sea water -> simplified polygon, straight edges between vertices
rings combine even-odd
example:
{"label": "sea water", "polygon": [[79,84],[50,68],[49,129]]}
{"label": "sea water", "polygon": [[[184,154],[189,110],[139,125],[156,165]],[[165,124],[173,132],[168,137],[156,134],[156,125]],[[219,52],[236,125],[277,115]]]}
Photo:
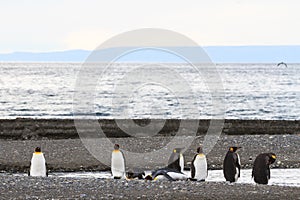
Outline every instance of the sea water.
{"label": "sea water", "polygon": [[[74,114],[78,117],[96,116],[100,118],[181,118],[185,119],[194,118],[215,118],[223,117],[229,119],[249,119],[300,120],[300,64],[290,64],[286,67],[273,64],[216,64],[217,71],[212,72],[218,74],[216,81],[218,85],[219,99],[219,106],[223,108],[221,113],[214,112],[213,96],[215,92],[206,84],[206,77],[197,72],[190,66],[183,64],[163,64],[163,67],[174,70],[174,74],[161,74],[161,79],[166,78],[179,77],[191,87],[193,94],[186,94],[180,95],[172,90],[172,86],[154,82],[148,83],[131,79],[124,84],[132,89],[129,96],[123,96],[116,92],[118,84],[122,84],[122,79],[133,69],[137,69],[143,64],[119,64],[112,67],[104,65],[94,66],[89,78],[96,80],[95,85],[95,90],[80,94],[80,99],[85,100],[91,96],[86,94],[92,92],[93,99],[88,99],[92,104],[92,109],[77,113],[73,109],[74,102],[73,98],[78,89],[76,84],[82,77],[80,72],[85,68],[79,63],[0,63],[0,118],[30,117],[35,118],[72,118]],[[150,72],[146,75],[150,77],[156,73],[152,71],[161,66],[147,64]],[[172,80],[176,87],[177,80]],[[178,81],[178,85],[184,83]],[[182,104],[183,100],[188,103]]]}

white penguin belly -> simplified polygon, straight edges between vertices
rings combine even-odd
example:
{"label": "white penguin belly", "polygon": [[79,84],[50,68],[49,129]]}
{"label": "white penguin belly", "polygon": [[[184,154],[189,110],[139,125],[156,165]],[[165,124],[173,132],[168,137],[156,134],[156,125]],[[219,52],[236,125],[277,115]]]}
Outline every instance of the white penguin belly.
{"label": "white penguin belly", "polygon": [[124,178],[125,174],[125,161],[122,153],[120,152],[113,152],[112,155],[112,160],[111,167],[112,175],[115,177],[119,177]]}
{"label": "white penguin belly", "polygon": [[[236,167],[235,179],[235,183],[238,179],[239,177],[239,169],[240,168]],[[238,154],[237,153],[237,157],[239,165],[241,166],[240,158]]]}
{"label": "white penguin belly", "polygon": [[182,174],[184,171],[184,158],[182,154],[180,154],[179,164],[181,169]]}
{"label": "white penguin belly", "polygon": [[188,176],[185,174],[174,172],[168,172],[167,174],[172,178],[175,180],[184,180],[188,179]]}
{"label": "white penguin belly", "polygon": [[156,176],[154,180],[156,181],[167,180],[169,180],[163,175],[159,175],[157,176]]}
{"label": "white penguin belly", "polygon": [[195,176],[194,178],[200,181],[201,180],[205,180],[207,177],[207,161],[205,156],[197,156],[194,162],[195,172]]}
{"label": "white penguin belly", "polygon": [[238,176],[239,172],[237,167],[236,169],[235,178],[235,183],[238,179]]}
{"label": "white penguin belly", "polygon": [[45,159],[42,153],[38,154],[34,153],[31,161],[30,174],[30,176],[40,176],[45,177],[46,175],[46,168]]}

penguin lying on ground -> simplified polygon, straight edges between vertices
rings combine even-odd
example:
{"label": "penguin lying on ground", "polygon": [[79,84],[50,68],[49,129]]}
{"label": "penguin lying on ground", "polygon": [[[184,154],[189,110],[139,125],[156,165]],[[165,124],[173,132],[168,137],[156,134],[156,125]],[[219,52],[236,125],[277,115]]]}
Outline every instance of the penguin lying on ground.
{"label": "penguin lying on ground", "polygon": [[145,176],[145,172],[143,171],[129,171],[127,172],[126,173],[126,178],[130,180],[131,179],[144,179]]}
{"label": "penguin lying on ground", "polygon": [[43,154],[40,147],[36,147],[32,157],[31,162],[30,169],[28,173],[28,176],[32,176],[36,177],[41,176],[39,177],[44,177],[48,176],[47,168],[46,166],[46,162]]}
{"label": "penguin lying on ground", "polygon": [[163,168],[152,172],[151,175],[147,175],[145,178],[145,180],[167,180],[171,181],[184,180],[188,180],[188,176],[185,174],[177,170],[167,168]]}
{"label": "penguin lying on ground", "polygon": [[203,153],[202,147],[198,147],[197,150],[197,154],[195,155],[191,164],[191,176],[190,180],[195,181],[205,181],[205,178],[206,180],[208,174],[207,167],[207,162],[206,157]]}
{"label": "penguin lying on ground", "polygon": [[276,155],[273,153],[262,153],[257,156],[254,162],[252,173],[252,177],[254,177],[254,181],[259,184],[268,184],[268,180],[270,179],[270,170],[269,165],[273,164],[274,163],[276,159]]}
{"label": "penguin lying on ground", "polygon": [[114,149],[112,153],[111,166],[111,171],[114,178],[114,179],[118,179],[125,178],[125,158],[122,151],[121,152],[120,148],[118,144],[115,144],[114,147]]}
{"label": "penguin lying on ground", "polygon": [[172,153],[168,161],[168,165],[167,168],[169,169],[173,169],[183,173],[184,169],[184,158],[182,152],[182,150],[185,148],[175,148]]}
{"label": "penguin lying on ground", "polygon": [[229,150],[226,155],[223,164],[223,171],[225,179],[231,183],[234,182],[236,182],[240,176],[240,171],[241,165],[239,156],[236,152],[237,150],[241,148],[242,147],[230,147]]}

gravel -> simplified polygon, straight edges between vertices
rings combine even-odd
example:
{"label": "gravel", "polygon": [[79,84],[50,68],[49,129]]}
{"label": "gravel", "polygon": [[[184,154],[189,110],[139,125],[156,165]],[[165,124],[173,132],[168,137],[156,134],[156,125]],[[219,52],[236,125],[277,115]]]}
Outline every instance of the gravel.
{"label": "gravel", "polygon": [[[0,199],[233,199],[300,199],[300,191],[299,187],[276,186],[266,185],[245,184],[239,183],[235,184],[231,184],[224,182],[194,182],[186,181],[170,182],[166,181],[158,182],[153,182],[133,180],[132,181],[108,179],[86,178],[64,178],[52,176],[51,177],[39,178],[23,176],[13,176],[6,173],[0,173]],[[82,143],[80,139],[60,139],[58,140],[0,140],[0,169],[4,172],[25,172],[29,169],[29,165],[33,149],[37,146],[41,146],[47,160],[50,171],[94,171],[109,170],[109,166],[103,164],[91,155]],[[296,134],[289,135],[232,135],[234,136],[223,135],[207,156],[209,169],[221,169],[223,160],[228,147],[234,145],[243,147],[239,152],[242,164],[242,168],[251,168],[256,155],[262,152],[267,152],[271,151],[277,154],[278,159],[272,167],[279,168],[300,168],[299,155],[300,137]],[[146,152],[155,149],[163,148],[173,138],[169,137],[153,137],[149,138],[116,138],[110,139],[112,143],[118,142],[124,150],[134,152]],[[147,162],[137,161],[133,161],[127,162],[127,170],[137,167],[144,169],[153,169],[164,166],[169,156],[166,154],[159,158],[160,162],[149,160]],[[186,166],[188,167],[197,146],[203,142],[203,137],[197,137],[185,153]],[[110,153],[105,156],[110,158]]]}
{"label": "gravel", "polygon": [[[28,170],[32,153],[35,147],[41,146],[46,158],[48,164],[48,168],[52,171],[96,171],[109,170],[109,166],[102,163],[92,156],[82,143],[80,139],[64,139],[60,140],[0,140],[0,170],[8,172],[25,172]],[[207,156],[209,169],[222,169],[222,163],[229,146],[240,146],[244,147],[239,152],[241,158],[242,168],[252,168],[253,161],[258,154],[264,152],[274,152],[277,156],[277,160],[271,167],[278,168],[300,168],[299,152],[300,140],[300,136],[295,134],[293,135],[239,135],[231,136],[223,135]],[[149,137],[147,138],[110,138],[112,143],[119,143],[121,147],[127,151],[134,152],[148,152],[154,149],[163,148],[173,137]],[[169,154],[167,153],[155,159],[142,158],[145,160],[139,160],[134,157],[130,157],[125,154],[127,163],[127,169],[139,168],[144,169],[152,169],[165,166],[168,160]],[[197,146],[203,142],[203,137],[197,137],[184,153],[187,169],[194,155]],[[111,154],[109,149],[107,153],[100,152],[97,154],[109,161]]]}
{"label": "gravel", "polygon": [[289,187],[262,185],[244,184],[231,184],[224,182],[202,182],[180,181],[175,182],[161,181],[154,182],[133,180],[129,181],[124,180],[102,179],[90,179],[49,177],[45,178],[23,177],[17,177],[0,174],[1,180],[0,187],[1,199],[234,199],[291,199],[300,199],[300,189],[296,187]]}

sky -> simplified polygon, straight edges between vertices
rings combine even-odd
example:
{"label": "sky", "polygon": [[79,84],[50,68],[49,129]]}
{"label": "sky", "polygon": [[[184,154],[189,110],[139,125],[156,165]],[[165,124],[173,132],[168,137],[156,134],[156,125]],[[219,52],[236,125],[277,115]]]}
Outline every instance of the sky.
{"label": "sky", "polygon": [[108,1],[92,0],[29,0],[25,1],[15,0],[6,1],[0,0],[0,53],[23,52],[38,52],[61,51],[75,49],[93,50],[103,42],[116,35],[139,28],[159,28],[168,29],[183,34],[196,42],[201,46],[229,46],[258,45],[300,45],[300,0],[253,0],[249,1],[241,0],[191,0],[187,1],[169,0],[153,0],[149,1],[133,0],[126,0],[122,1],[112,0]]}

